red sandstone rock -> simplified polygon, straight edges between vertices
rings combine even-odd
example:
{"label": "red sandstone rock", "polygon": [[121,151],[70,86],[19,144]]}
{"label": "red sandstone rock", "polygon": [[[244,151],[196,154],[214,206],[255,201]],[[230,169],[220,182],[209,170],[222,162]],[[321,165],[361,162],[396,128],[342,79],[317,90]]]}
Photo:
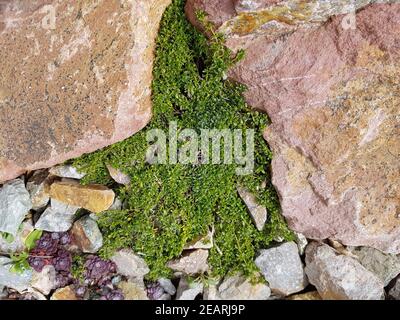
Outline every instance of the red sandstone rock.
{"label": "red sandstone rock", "polygon": [[129,137],[147,124],[151,116],[151,83],[154,45],[161,15],[171,0],[108,0],[76,2],[57,0],[45,0],[25,1],[0,1],[0,128],[0,182],[13,178],[26,171],[47,167],[98,149]]}
{"label": "red sandstone rock", "polygon": [[[290,33],[282,26],[285,36],[279,36],[279,31],[271,37],[264,25],[259,27],[250,26],[246,41],[246,58],[230,72],[231,78],[247,85],[246,99],[249,104],[268,113],[273,122],[264,134],[275,154],[272,165],[273,180],[281,199],[282,211],[292,229],[314,239],[333,238],[347,245],[360,245],[371,246],[390,253],[400,253],[400,125],[399,112],[400,108],[399,57],[400,4],[389,4],[374,4],[359,10],[355,17],[356,29],[345,28],[343,23],[345,16],[339,15],[324,23],[315,23],[317,16],[311,15],[315,21],[290,25]],[[235,50],[241,46],[239,36],[223,26],[234,25],[233,20],[237,21],[239,15],[223,23],[219,30],[227,32],[228,46]],[[327,19],[330,12],[340,12],[340,7],[328,12],[320,11],[318,15]]]}

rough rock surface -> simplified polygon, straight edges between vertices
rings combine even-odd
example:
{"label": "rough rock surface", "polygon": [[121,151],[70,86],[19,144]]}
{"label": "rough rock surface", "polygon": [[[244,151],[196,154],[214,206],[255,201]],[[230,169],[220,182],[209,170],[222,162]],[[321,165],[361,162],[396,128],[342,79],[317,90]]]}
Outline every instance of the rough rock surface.
{"label": "rough rock surface", "polygon": [[103,243],[103,238],[100,230],[97,224],[97,222],[88,216],[84,216],[75,222],[71,230],[71,234],[72,236],[73,242],[82,252],[87,253],[95,253],[102,247]]}
{"label": "rough rock surface", "polygon": [[99,213],[110,208],[114,201],[115,195],[113,191],[102,185],[83,185],[64,181],[66,182],[56,182],[51,185],[50,190],[50,194],[51,198],[70,205],[83,208],[95,213]]}
{"label": "rough rock surface", "polygon": [[51,300],[65,300],[67,301],[78,300],[78,299],[72,286],[66,286],[68,287],[61,288],[56,290],[51,297]]}
{"label": "rough rock surface", "polygon": [[384,298],[384,284],[382,280],[362,266],[356,259],[348,256],[340,255],[332,248],[324,244],[320,244],[316,242],[312,242],[307,246],[306,253],[306,266],[305,271],[309,279],[310,283],[316,287],[323,300],[380,300]]}
{"label": "rough rock surface", "polygon": [[10,271],[12,263],[11,259],[4,257],[0,257],[0,287],[5,286],[16,290],[21,292],[29,288],[32,277],[32,271],[27,270],[22,273],[17,273]]}
{"label": "rough rock surface", "polygon": [[50,265],[46,265],[48,266],[44,266],[41,272],[34,272],[32,278],[31,283],[31,287],[37,290],[42,293],[42,294],[47,295],[53,290],[56,284],[56,272],[54,266]]}
{"label": "rough rock surface", "polygon": [[370,271],[379,277],[383,281],[385,286],[387,286],[391,280],[400,274],[400,256],[389,254],[385,254],[378,250],[373,248],[365,247],[357,247],[359,248],[354,248],[350,251],[366,269]]}
{"label": "rough rock surface", "polygon": [[50,199],[49,194],[49,190],[50,186],[48,176],[48,172],[45,170],[38,170],[33,173],[32,177],[30,177],[27,183],[26,187],[30,195],[31,200],[32,204],[32,209],[37,211],[45,207],[48,203]]}
{"label": "rough rock surface", "polygon": [[34,229],[31,221],[28,220],[23,222],[17,234],[13,239],[12,241],[8,241],[4,237],[0,236],[0,252],[4,254],[20,252],[24,250],[25,250],[25,241],[28,236]]}
{"label": "rough rock surface", "polygon": [[172,270],[185,273],[189,275],[194,275],[206,272],[209,268],[207,263],[208,255],[208,250],[199,249],[186,254],[178,259],[169,262],[168,265]]}
{"label": "rough rock surface", "polygon": [[58,201],[52,198],[51,204],[40,216],[38,220],[35,225],[36,229],[42,230],[50,232],[65,232],[69,230],[72,226],[75,217],[75,213],[78,211],[79,207],[75,207]]}
{"label": "rough rock surface", "polygon": [[14,178],[25,171],[52,166],[63,161],[100,148],[131,136],[147,124],[151,116],[151,85],[154,45],[161,15],[171,0],[108,0],[73,2],[61,0],[43,0],[27,1],[11,0],[1,2],[0,21],[0,122],[8,124],[0,126],[0,182]]}
{"label": "rough rock surface", "polygon": [[[311,15],[300,15],[302,21],[293,21],[302,1],[279,1],[294,4],[281,6],[274,1],[249,1],[254,3],[267,4],[268,10],[233,15],[228,9],[229,16],[223,21],[217,20],[224,14],[214,12],[222,0],[205,1],[189,0],[187,8],[201,2],[211,19],[228,36],[228,46],[235,49],[246,47],[246,57],[230,72],[230,77],[247,85],[246,99],[249,104],[268,113],[272,121],[264,135],[275,153],[272,164],[273,180],[281,200],[282,211],[292,229],[312,239],[334,238],[347,245],[373,247],[389,253],[400,253],[400,161],[400,119],[397,113],[400,107],[399,58],[398,31],[400,27],[400,4],[396,1],[379,1],[392,3],[367,4],[372,1],[357,1],[357,7],[363,7],[354,14],[350,13],[355,10],[346,9],[350,16],[333,15],[343,13],[345,1],[310,1],[306,6],[319,3],[318,11],[312,10]],[[348,19],[353,20],[355,26],[345,24]],[[331,5],[328,9],[324,4]]]}
{"label": "rough rock surface", "polygon": [[218,290],[219,295],[220,299],[225,300],[266,300],[271,296],[271,291],[269,287],[264,283],[252,283],[250,279],[247,278],[240,275],[225,278],[223,282],[219,285]]}
{"label": "rough rock surface", "polygon": [[258,204],[254,195],[247,190],[243,188],[238,188],[238,192],[243,201],[246,205],[249,211],[254,224],[255,224],[256,228],[260,231],[263,229],[267,219],[267,211],[266,207],[263,206]]}
{"label": "rough rock surface", "polygon": [[124,296],[125,300],[149,300],[143,280],[133,279],[128,280],[130,281],[125,281],[121,282],[118,286],[121,290]]}
{"label": "rough rock surface", "polygon": [[0,232],[5,232],[10,234],[16,236],[18,229],[23,221],[25,217],[29,212],[32,207],[32,203],[28,191],[26,190],[24,182],[20,179],[9,181],[0,188]]}
{"label": "rough rock surface", "polygon": [[203,291],[204,286],[203,283],[199,282],[190,282],[184,277],[183,276],[180,280],[177,290],[176,296],[176,300],[195,300],[197,296],[201,294]]}
{"label": "rough rock surface", "polygon": [[150,271],[144,259],[137,255],[133,253],[133,251],[129,249],[123,249],[112,255],[111,259],[116,265],[118,273],[130,278],[136,278],[143,279],[146,274]]}
{"label": "rough rock surface", "polygon": [[303,269],[303,265],[301,261],[296,243],[292,242],[287,242],[276,247],[259,251],[260,255],[256,258],[255,262],[268,283],[272,291],[277,294],[285,296],[301,291],[305,288],[308,283]]}

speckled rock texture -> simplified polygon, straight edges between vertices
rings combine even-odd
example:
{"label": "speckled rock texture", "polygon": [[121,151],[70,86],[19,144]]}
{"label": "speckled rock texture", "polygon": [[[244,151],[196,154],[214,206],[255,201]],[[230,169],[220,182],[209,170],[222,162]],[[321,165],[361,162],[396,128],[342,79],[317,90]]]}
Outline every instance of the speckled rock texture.
{"label": "speckled rock texture", "polygon": [[43,0],[27,1],[12,0],[0,2],[0,122],[7,125],[0,125],[0,182],[11,179],[26,171],[47,167],[98,149],[129,137],[147,124],[151,116],[151,86],[155,39],[162,13],[171,0],[95,0],[81,1]]}
{"label": "speckled rock texture", "polygon": [[[246,48],[246,56],[230,73],[231,78],[247,85],[246,99],[249,104],[256,108],[267,112],[273,122],[263,134],[275,153],[272,164],[273,182],[279,194],[283,213],[292,229],[303,234],[308,238],[319,239],[331,238],[348,245],[373,247],[388,253],[400,253],[400,125],[399,110],[400,106],[399,55],[400,5],[398,1],[382,1],[368,5],[371,1],[357,1],[357,11],[347,9],[344,1],[232,1],[233,7],[247,3],[263,4],[251,14],[252,19],[242,19],[240,23],[234,23],[244,13],[236,13],[222,22],[215,19],[214,9],[218,1],[214,0],[205,5],[205,11],[209,13],[209,18],[228,38],[227,44],[231,49]],[[305,15],[300,9],[313,3],[320,3],[309,15]],[[269,11],[267,23],[256,14],[265,14],[265,10]],[[189,0],[188,9],[190,5],[196,7],[198,0]],[[236,30],[235,25],[246,31],[242,34]]]}

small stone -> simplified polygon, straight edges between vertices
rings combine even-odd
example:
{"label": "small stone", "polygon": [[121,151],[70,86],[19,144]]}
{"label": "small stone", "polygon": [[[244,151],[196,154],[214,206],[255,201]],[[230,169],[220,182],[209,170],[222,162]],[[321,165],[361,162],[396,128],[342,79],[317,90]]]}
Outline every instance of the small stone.
{"label": "small stone", "polygon": [[166,292],[170,295],[172,296],[175,295],[176,291],[176,289],[171,280],[165,278],[161,278],[156,281],[159,283],[159,284],[164,290]]}
{"label": "small stone", "polygon": [[184,254],[181,258],[168,262],[168,267],[175,271],[185,273],[189,275],[193,275],[202,273],[207,272],[209,268],[207,263],[208,255],[209,254],[207,250],[200,249]]}
{"label": "small stone", "polygon": [[288,298],[288,300],[322,300],[321,296],[319,295],[318,291],[311,291],[313,292],[309,292],[301,294],[293,295]]}
{"label": "small stone", "polygon": [[111,259],[116,265],[118,273],[127,277],[143,279],[144,276],[150,271],[144,259],[137,255],[130,249],[123,249],[114,254],[114,255]]}
{"label": "small stone", "polygon": [[72,206],[53,199],[51,201],[51,206],[46,209],[40,216],[38,220],[35,225],[36,229],[42,230],[50,232],[65,232],[69,230],[72,226],[74,220],[75,214],[78,211],[79,207]]}
{"label": "small stone", "polygon": [[118,169],[113,168],[111,165],[108,165],[106,166],[112,179],[119,184],[125,185],[129,185],[131,182],[131,181],[130,177],[126,174],[125,174]]}
{"label": "small stone", "polygon": [[72,285],[62,288],[59,289],[54,292],[50,300],[68,300],[66,301],[78,300],[78,298],[76,295]]}
{"label": "small stone", "polygon": [[398,278],[394,281],[394,283],[391,287],[388,292],[388,297],[393,300],[400,300],[400,277],[396,277]]}
{"label": "small stone", "polygon": [[251,193],[247,190],[243,188],[237,188],[238,192],[240,196],[246,205],[249,211],[253,221],[257,229],[260,231],[263,229],[267,219],[267,211],[266,207],[259,205],[256,200],[256,197]]}
{"label": "small stone", "polygon": [[301,255],[303,255],[305,251],[305,249],[308,243],[308,241],[307,239],[303,234],[295,232],[296,240],[295,240],[297,244],[300,256]]}
{"label": "small stone", "polygon": [[41,272],[33,272],[33,274],[31,284],[32,287],[40,292],[44,295],[48,295],[54,288],[56,284],[56,272],[54,266],[50,265],[45,265],[47,266],[44,266]]}
{"label": "small stone", "polygon": [[311,242],[306,249],[306,264],[305,271],[309,279],[310,283],[316,287],[323,300],[382,300],[384,297],[384,285],[382,280],[362,266],[357,260],[349,256],[341,255],[328,245],[315,242]]}
{"label": "small stone", "polygon": [[38,170],[33,173],[32,177],[28,180],[27,185],[27,191],[29,192],[32,204],[32,209],[36,211],[40,210],[45,207],[48,203],[50,199],[49,192],[50,187],[48,177],[48,172],[45,170]]}
{"label": "small stone", "polygon": [[95,253],[102,247],[103,243],[103,238],[100,230],[96,222],[88,216],[84,216],[75,222],[71,230],[71,235],[74,243],[82,252],[87,253]]}
{"label": "small stone", "polygon": [[227,277],[220,285],[218,289],[220,298],[223,300],[266,300],[270,297],[271,293],[270,288],[266,284],[262,283],[251,283],[250,279],[244,277],[240,275],[235,276]]}
{"label": "small stone", "polygon": [[66,182],[56,182],[51,185],[50,192],[50,197],[62,202],[74,206],[84,208],[95,213],[99,213],[110,208],[114,201],[115,195],[113,191],[104,186],[98,185],[82,185]]}
{"label": "small stone", "polygon": [[82,173],[80,173],[77,169],[70,165],[59,165],[61,166],[56,166],[52,168],[49,170],[50,174],[60,177],[65,178],[78,179],[78,180],[83,178],[86,174]]}
{"label": "small stone", "polygon": [[108,210],[121,210],[123,206],[123,204],[121,200],[117,197],[116,197],[112,205]]}
{"label": "small stone", "polygon": [[176,300],[195,300],[198,295],[202,294],[203,290],[203,284],[200,282],[190,282],[184,277],[183,276],[180,280],[177,291]]}
{"label": "small stone", "polygon": [[0,252],[9,254],[10,253],[14,253],[23,251],[25,248],[25,244],[24,242],[27,237],[33,230],[34,229],[31,220],[27,220],[22,223],[22,224],[17,234],[11,242],[7,241],[5,238],[0,235]]}
{"label": "small stone", "polygon": [[386,287],[392,279],[396,278],[396,276],[400,274],[400,257],[392,254],[386,254],[376,249],[369,247],[358,247],[350,249],[350,250],[357,258],[361,265],[379,277],[383,282]]}
{"label": "small stone", "polygon": [[32,205],[29,194],[25,187],[24,181],[20,179],[16,179],[8,182],[4,184],[2,188],[0,188],[0,231],[8,233],[16,236],[19,228],[25,217],[29,212],[32,209]]}
{"label": "small stone", "polygon": [[29,288],[32,277],[32,270],[26,270],[21,273],[17,273],[10,271],[11,266],[12,268],[12,263],[11,259],[4,257],[0,257],[0,286],[3,286],[14,289],[21,293],[23,291]]}
{"label": "small stone", "polygon": [[287,242],[276,247],[259,251],[260,255],[256,258],[255,263],[269,284],[269,286],[274,293],[286,296],[303,290],[307,286],[308,282],[303,269],[303,265],[301,261],[296,243],[292,242]]}
{"label": "small stone", "polygon": [[184,248],[184,250],[204,249],[211,249],[213,246],[213,241],[214,229],[210,230],[209,230],[207,235],[203,236],[201,236],[186,244]]}
{"label": "small stone", "polygon": [[219,294],[218,289],[216,284],[208,284],[204,289],[203,296],[203,300],[211,300],[209,301],[217,300],[221,300],[221,298]]}
{"label": "small stone", "polygon": [[145,286],[143,282],[143,280],[135,279],[130,279],[129,281],[125,281],[121,282],[118,286],[121,290],[125,298],[125,300],[149,300]]}

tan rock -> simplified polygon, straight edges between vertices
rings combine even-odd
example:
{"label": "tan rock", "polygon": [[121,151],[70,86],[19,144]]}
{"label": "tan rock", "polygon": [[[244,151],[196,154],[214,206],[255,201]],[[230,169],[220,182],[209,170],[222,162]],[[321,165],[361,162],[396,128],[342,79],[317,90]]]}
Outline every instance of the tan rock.
{"label": "tan rock", "polygon": [[103,243],[103,238],[100,230],[97,224],[97,222],[88,216],[84,216],[75,222],[71,230],[72,241],[75,246],[80,250],[85,253],[95,253],[102,247]]}
{"label": "tan rock", "polygon": [[130,177],[128,175],[117,169],[116,169],[110,165],[107,165],[107,170],[108,168],[109,173],[113,180],[119,184],[125,185],[129,185],[131,181]]}
{"label": "tan rock", "polygon": [[11,179],[26,171],[53,166],[64,161],[93,151],[129,137],[145,126],[151,118],[151,88],[155,41],[161,17],[170,0],[106,0],[84,1],[46,0],[26,1],[11,0],[1,1],[0,24],[0,124],[0,182]]}
{"label": "tan rock", "polygon": [[171,269],[178,272],[182,272],[189,275],[193,275],[202,273],[207,272],[209,268],[207,263],[208,255],[208,250],[199,249],[188,253],[186,253],[180,258],[169,262],[168,265]]}
{"label": "tan rock", "polygon": [[143,281],[138,279],[131,279],[133,280],[125,281],[121,282],[118,286],[121,290],[124,296],[125,300],[149,300]]}
{"label": "tan rock", "polygon": [[78,300],[78,299],[73,289],[73,286],[66,286],[68,287],[61,288],[56,290],[51,297],[50,300],[70,300],[68,301],[74,300]]}
{"label": "tan rock", "polygon": [[98,185],[82,185],[65,182],[56,182],[51,185],[50,192],[50,197],[62,202],[74,206],[84,208],[95,213],[99,213],[110,208],[114,201],[115,195],[113,191],[104,186]]}
{"label": "tan rock", "polygon": [[288,300],[322,300],[322,299],[319,294],[318,291],[311,291],[313,292],[309,292],[301,294],[294,295],[289,297]]}

